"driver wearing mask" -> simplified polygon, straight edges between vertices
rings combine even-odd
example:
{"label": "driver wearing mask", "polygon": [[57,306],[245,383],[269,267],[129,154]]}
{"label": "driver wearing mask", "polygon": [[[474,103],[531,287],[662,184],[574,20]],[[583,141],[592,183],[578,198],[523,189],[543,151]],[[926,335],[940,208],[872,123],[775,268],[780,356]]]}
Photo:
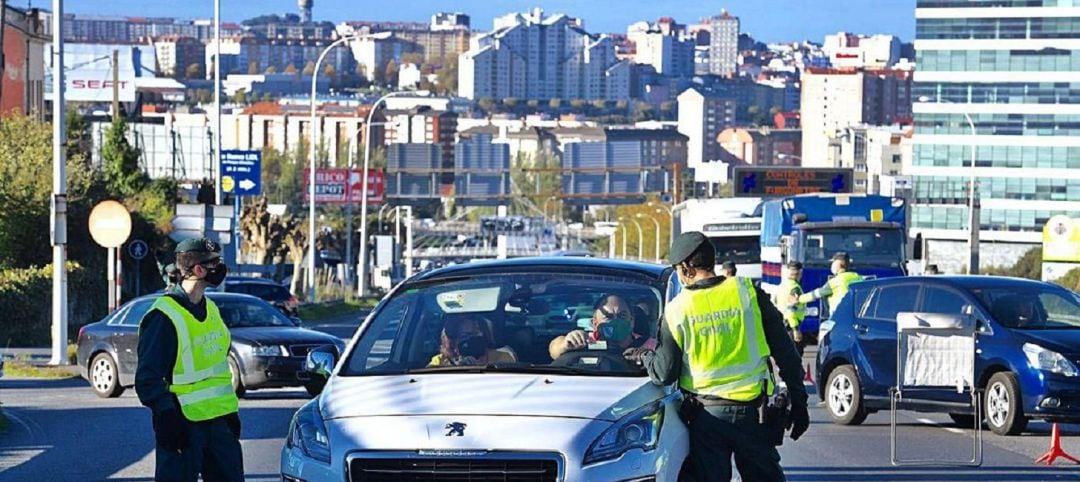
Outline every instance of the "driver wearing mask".
{"label": "driver wearing mask", "polygon": [[432,367],[455,366],[472,366],[505,363],[517,363],[516,357],[509,351],[502,349],[494,349],[494,337],[488,323],[482,319],[464,316],[449,317],[444,325],[441,337],[440,352],[433,357],[427,366]]}
{"label": "driver wearing mask", "polygon": [[618,348],[630,360],[636,353],[655,348],[656,340],[633,332],[634,316],[628,303],[618,295],[608,294],[600,297],[594,305],[594,315],[592,321],[592,331],[574,330],[564,336],[556,337],[549,345],[549,354],[554,361],[568,352],[585,349],[590,345],[603,341],[609,344],[609,349]]}

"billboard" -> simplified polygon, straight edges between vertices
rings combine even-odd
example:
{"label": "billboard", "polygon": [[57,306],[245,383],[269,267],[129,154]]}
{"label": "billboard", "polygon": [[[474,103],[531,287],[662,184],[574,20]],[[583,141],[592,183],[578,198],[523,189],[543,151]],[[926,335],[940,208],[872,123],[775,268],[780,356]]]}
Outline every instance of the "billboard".
{"label": "billboard", "polygon": [[[348,203],[351,197],[353,203],[359,203],[362,199],[362,184],[363,180],[361,170],[354,169],[319,168],[316,172],[315,194],[317,203]],[[383,172],[368,170],[368,204],[375,204],[382,203],[385,189],[385,181]],[[305,168],[303,177],[305,184],[304,197],[306,203],[310,197],[310,170]]]}
{"label": "billboard", "polygon": [[1074,219],[1064,215],[1055,215],[1048,220],[1043,231],[1043,262],[1051,262],[1080,263],[1080,220]]}
{"label": "billboard", "polygon": [[736,166],[733,170],[732,183],[735,197],[776,197],[815,193],[853,193],[854,171],[849,168],[821,168]]}
{"label": "billboard", "polygon": [[[111,102],[113,97],[113,84],[112,57],[114,51],[118,52],[118,79],[117,83],[120,102],[134,102],[136,97],[136,77],[154,77],[155,49],[151,46],[64,43],[65,100],[71,102]],[[46,97],[51,99],[52,46],[48,46],[45,50],[45,62],[47,66],[45,74]]]}

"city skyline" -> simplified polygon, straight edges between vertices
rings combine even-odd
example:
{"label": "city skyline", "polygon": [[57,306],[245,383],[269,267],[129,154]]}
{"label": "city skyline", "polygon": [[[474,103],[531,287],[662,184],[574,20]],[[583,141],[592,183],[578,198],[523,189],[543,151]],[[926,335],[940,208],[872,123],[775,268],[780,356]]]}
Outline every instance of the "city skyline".
{"label": "city skyline", "polygon": [[[618,10],[609,8],[616,2],[575,2],[571,0],[551,0],[544,2],[516,0],[493,2],[482,0],[459,0],[451,4],[417,1],[378,3],[360,8],[345,0],[320,0],[315,2],[313,18],[318,21],[373,20],[426,22],[437,11],[460,11],[471,16],[473,30],[490,31],[492,20],[497,16],[539,6],[550,12],[564,13],[582,18],[588,31],[598,33],[625,33],[628,25],[640,20],[654,20],[662,16],[672,17],[681,23],[694,23],[701,18],[717,14],[724,8],[740,18],[741,30],[762,41],[773,42],[809,40],[819,42],[828,34],[844,31],[864,34],[883,33],[896,35],[909,42],[914,36],[914,0],[885,0],[870,2],[862,0],[778,0],[767,2],[748,0],[733,0],[707,7],[699,4],[670,4],[637,0],[620,1]],[[212,16],[212,2],[207,1],[204,13],[190,8],[177,9],[176,2],[165,0],[115,0],[108,11],[101,11],[101,3],[84,0],[70,0],[65,3],[65,11],[72,14],[132,16],[135,11],[141,16],[188,18],[206,18]],[[237,5],[222,2],[222,15],[225,21],[234,22],[261,15],[291,13],[300,14],[295,0],[267,0],[262,2]],[[30,0],[29,5],[41,8],[51,8],[51,2],[44,0]],[[782,16],[774,15],[773,11],[784,12]]]}

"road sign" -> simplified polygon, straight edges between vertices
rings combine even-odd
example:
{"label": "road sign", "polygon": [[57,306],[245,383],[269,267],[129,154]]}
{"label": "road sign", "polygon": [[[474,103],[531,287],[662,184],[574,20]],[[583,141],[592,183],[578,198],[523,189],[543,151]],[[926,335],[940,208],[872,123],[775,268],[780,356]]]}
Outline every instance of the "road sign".
{"label": "road sign", "polygon": [[132,241],[128,244],[127,251],[130,257],[135,260],[141,260],[145,258],[149,251],[147,243],[141,240],[137,239]]}
{"label": "road sign", "polygon": [[854,175],[853,169],[835,168],[824,168],[735,166],[733,172],[734,196],[739,197],[765,197],[786,196],[813,193],[853,193]]}
{"label": "road sign", "polygon": [[99,203],[93,208],[88,221],[90,233],[95,242],[106,248],[115,248],[121,246],[129,237],[131,230],[131,216],[125,207],[117,201],[108,200]]}
{"label": "road sign", "polygon": [[244,196],[251,195],[257,195],[261,193],[261,152],[256,150],[222,150],[221,155],[220,170],[221,188],[223,193],[235,194]]}
{"label": "road sign", "polygon": [[172,240],[179,242],[185,239],[199,237],[207,237],[221,244],[231,244],[231,236],[233,216],[232,206],[218,205],[218,206],[198,204],[177,204],[176,209],[176,216],[171,220],[172,230],[169,235]]}
{"label": "road sign", "polygon": [[[361,170],[319,168],[316,172],[316,202],[321,203],[348,203],[351,196],[353,203],[362,201],[362,183]],[[368,171],[368,203],[377,204],[382,202],[385,184],[382,171]],[[310,169],[305,169],[303,177],[305,181],[304,197],[306,203],[310,196],[309,184],[310,180]]]}

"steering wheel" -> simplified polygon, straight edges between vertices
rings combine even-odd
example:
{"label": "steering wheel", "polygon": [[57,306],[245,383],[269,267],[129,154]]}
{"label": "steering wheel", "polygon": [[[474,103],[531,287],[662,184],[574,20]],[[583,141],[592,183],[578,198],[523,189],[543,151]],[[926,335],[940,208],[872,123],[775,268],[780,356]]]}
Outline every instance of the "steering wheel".
{"label": "steering wheel", "polygon": [[[596,367],[603,371],[624,371],[632,368],[631,363],[623,356],[621,351],[611,350],[599,350],[593,351],[581,349],[583,350],[568,351],[552,362],[550,366],[557,367]],[[585,364],[581,361],[587,358],[598,358],[597,363]]]}

